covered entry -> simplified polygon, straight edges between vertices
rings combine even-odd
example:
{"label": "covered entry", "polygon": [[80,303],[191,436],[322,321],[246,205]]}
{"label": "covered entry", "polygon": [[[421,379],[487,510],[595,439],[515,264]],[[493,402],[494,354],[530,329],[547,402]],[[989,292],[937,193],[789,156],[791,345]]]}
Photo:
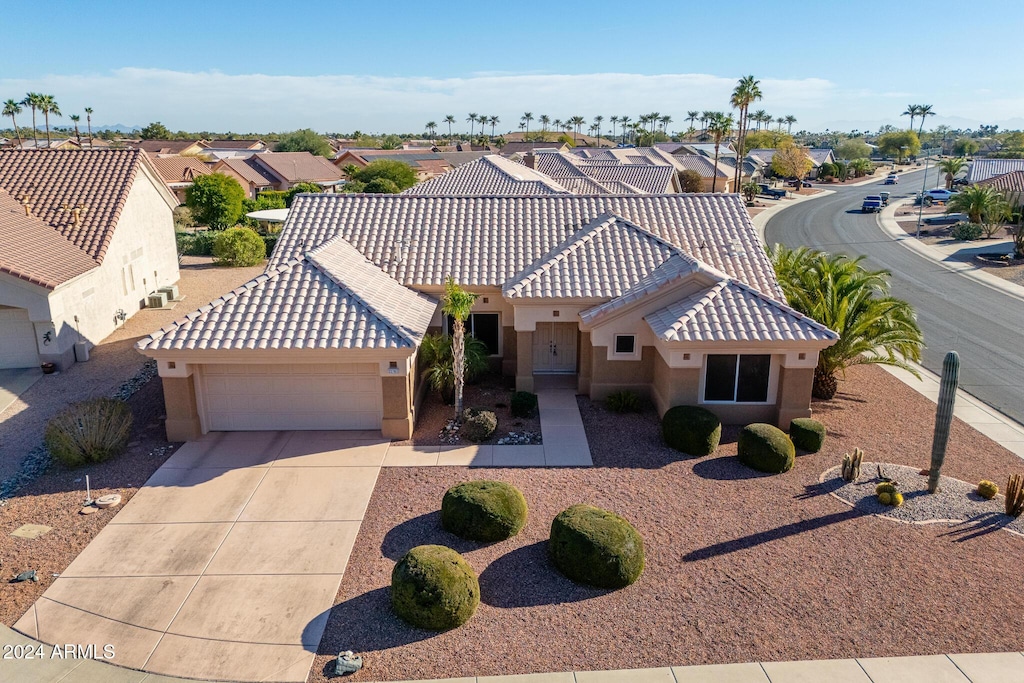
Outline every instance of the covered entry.
{"label": "covered entry", "polygon": [[554,322],[537,322],[533,337],[533,372],[539,374],[575,374],[577,369],[578,329],[576,323]]}
{"label": "covered entry", "polygon": [[382,408],[382,395],[379,365],[375,363],[349,363],[345,364],[214,364],[202,366],[198,395],[206,431],[275,430],[381,430]]}

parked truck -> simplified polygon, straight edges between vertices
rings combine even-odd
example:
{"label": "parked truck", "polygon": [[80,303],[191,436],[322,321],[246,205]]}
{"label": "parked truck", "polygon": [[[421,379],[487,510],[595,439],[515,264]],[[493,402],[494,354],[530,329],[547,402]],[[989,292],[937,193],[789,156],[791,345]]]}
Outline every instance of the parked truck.
{"label": "parked truck", "polygon": [[882,198],[878,195],[871,195],[864,198],[861,209],[862,213],[867,213],[880,212],[883,205]]}
{"label": "parked truck", "polygon": [[767,184],[759,184],[760,191],[759,194],[773,198],[777,200],[786,197],[787,191],[783,189],[777,189],[769,187]]}

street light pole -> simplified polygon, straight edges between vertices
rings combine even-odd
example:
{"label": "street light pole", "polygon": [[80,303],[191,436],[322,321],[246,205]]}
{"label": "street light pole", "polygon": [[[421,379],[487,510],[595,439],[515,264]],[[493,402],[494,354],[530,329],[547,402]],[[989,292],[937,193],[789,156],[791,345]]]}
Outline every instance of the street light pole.
{"label": "street light pole", "polygon": [[919,239],[921,230],[924,201],[927,183],[929,164],[931,153],[935,151],[934,149],[925,150],[926,154],[925,159],[925,168],[921,194],[919,202],[919,213],[917,221],[916,239]]}

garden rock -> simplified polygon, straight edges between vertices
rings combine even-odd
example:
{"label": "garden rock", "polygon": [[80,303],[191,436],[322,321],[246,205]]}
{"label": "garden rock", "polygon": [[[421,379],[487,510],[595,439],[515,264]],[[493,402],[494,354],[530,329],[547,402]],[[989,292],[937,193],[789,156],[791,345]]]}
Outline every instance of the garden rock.
{"label": "garden rock", "polygon": [[12,583],[17,583],[29,581],[32,582],[38,582],[37,574],[36,570],[28,570],[23,572],[12,578],[9,582]]}
{"label": "garden rock", "polygon": [[364,664],[361,656],[356,655],[351,651],[342,651],[338,656],[336,661],[335,670],[335,675],[346,675],[354,673],[360,670]]}

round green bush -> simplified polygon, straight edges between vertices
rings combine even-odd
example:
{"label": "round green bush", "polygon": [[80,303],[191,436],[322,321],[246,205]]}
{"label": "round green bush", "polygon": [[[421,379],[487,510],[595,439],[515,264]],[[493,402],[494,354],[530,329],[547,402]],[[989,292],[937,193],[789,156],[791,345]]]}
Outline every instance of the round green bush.
{"label": "round green bush", "polygon": [[262,238],[252,229],[240,227],[235,227],[223,231],[214,238],[213,245],[213,254],[220,264],[234,267],[251,266],[258,264],[266,257],[266,245]]}
{"label": "round green bush", "polygon": [[465,410],[463,414],[463,420],[460,433],[469,440],[475,442],[480,442],[485,440],[491,436],[497,427],[497,420],[496,415],[492,412],[473,408]]}
{"label": "round green bush", "polygon": [[722,427],[719,418],[711,411],[695,406],[675,406],[667,411],[662,419],[662,433],[666,444],[678,451],[697,456],[711,455],[718,448]]}
{"label": "round green bush", "polygon": [[524,418],[528,418],[532,416],[536,410],[538,405],[538,398],[536,394],[524,391],[517,391],[512,396],[510,403],[510,410],[513,417]]}
{"label": "round green bush", "polygon": [[478,580],[472,569],[462,556],[451,548],[435,545],[423,545],[411,549],[396,565],[392,573],[391,590],[391,602],[393,611],[407,623],[420,628],[437,631],[448,630],[462,625],[472,617],[479,603],[480,593]]}
{"label": "round green bush", "polygon": [[810,418],[796,418],[791,421],[789,433],[794,446],[810,453],[815,453],[821,450],[826,436],[826,429],[822,423]]}
{"label": "round green bush", "polygon": [[71,468],[90,463],[101,462],[124,452],[130,435],[133,417],[125,401],[107,398],[98,398],[72,404],[48,422],[44,434],[44,443],[50,454]]}
{"label": "round green bush", "polygon": [[516,535],[525,526],[528,510],[526,499],[517,488],[505,482],[486,480],[476,480],[455,485],[448,489],[443,498],[441,508],[441,522],[444,529],[462,538],[480,541],[500,541]]}
{"label": "round green bush", "polygon": [[754,423],[743,428],[738,439],[738,455],[741,462],[756,470],[769,473],[782,473],[792,469],[795,459],[795,447],[787,434],[773,425],[762,423]]}
{"label": "round green bush", "polygon": [[635,582],[643,572],[645,560],[643,540],[634,527],[622,517],[612,512],[588,505],[578,504],[564,510],[552,522],[549,541],[549,553],[553,563],[564,575],[574,581],[602,588],[622,588]]}

